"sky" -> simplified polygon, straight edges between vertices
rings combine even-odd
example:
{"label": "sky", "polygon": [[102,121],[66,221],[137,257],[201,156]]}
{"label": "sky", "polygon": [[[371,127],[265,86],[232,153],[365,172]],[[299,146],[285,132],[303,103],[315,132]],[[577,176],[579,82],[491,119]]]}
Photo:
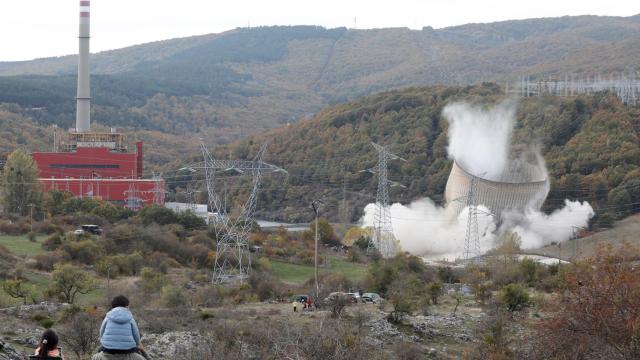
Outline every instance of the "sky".
{"label": "sky", "polygon": [[[507,0],[236,0],[91,0],[91,53],[165,39],[221,32],[239,27],[267,25],[319,25],[327,27],[369,28],[406,27],[417,29],[427,26],[438,28],[476,22],[491,22],[503,20],[590,14],[595,15],[630,16],[640,13],[640,2],[636,0],[539,0],[533,1]],[[0,0],[0,61],[12,61],[77,53],[78,0]]]}

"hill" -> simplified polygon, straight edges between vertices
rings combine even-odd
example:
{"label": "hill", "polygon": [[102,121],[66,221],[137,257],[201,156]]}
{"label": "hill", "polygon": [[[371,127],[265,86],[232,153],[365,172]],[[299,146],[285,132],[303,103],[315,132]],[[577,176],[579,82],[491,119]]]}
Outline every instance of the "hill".
{"label": "hill", "polygon": [[[390,178],[407,187],[392,187],[391,200],[405,203],[426,196],[440,202],[452,164],[446,153],[448,124],[441,114],[445,105],[458,100],[489,104],[505,99],[502,90],[492,83],[471,87],[430,87],[380,93],[356,101],[327,108],[310,119],[243,140],[217,150],[218,158],[243,158],[254,154],[263,142],[271,144],[265,159],[288,170],[290,174],[285,182],[279,177],[266,177],[259,202],[260,216],[294,222],[310,219],[309,205],[314,199],[323,198],[327,204],[323,214],[334,220],[348,222],[357,220],[362,214],[363,207],[375,199],[377,177],[362,170],[372,168],[378,159],[370,142],[388,145],[391,151],[404,158],[408,162],[393,161],[389,163]],[[551,191],[545,204],[545,211],[561,207],[565,199],[587,200],[595,207],[599,226],[609,226],[613,220],[640,211],[640,115],[640,109],[625,107],[613,94],[601,93],[596,95],[571,98],[544,97],[520,99],[513,140],[513,146],[529,143],[539,144],[551,177]],[[180,192],[180,184],[169,184]],[[179,164],[169,164],[175,169]]]}
{"label": "hill", "polygon": [[575,240],[571,240],[565,243],[560,247],[556,245],[549,245],[533,251],[529,250],[529,253],[558,257],[567,260],[572,260],[574,256],[574,248],[576,254],[579,259],[585,259],[594,256],[599,246],[603,246],[610,245],[614,247],[618,247],[624,242],[628,242],[637,247],[639,239],[637,235],[640,230],[640,215],[635,214],[615,223],[612,228],[582,237],[574,243]]}
{"label": "hill", "polygon": [[[486,81],[513,81],[524,75],[588,75],[596,73],[637,72],[640,65],[640,22],[637,17],[612,17],[580,16],[510,21],[487,24],[471,24],[440,29],[425,28],[419,31],[402,28],[362,30],[341,28],[329,29],[314,26],[268,27],[237,29],[223,33],[162,41],[96,54],[92,58],[93,119],[102,124],[175,133],[202,133],[213,142],[220,143],[296,121],[315,113],[328,104],[335,104],[373,93],[402,87],[441,84],[471,84]],[[73,121],[75,86],[75,55],[21,62],[0,62],[0,102],[15,103],[38,123],[70,127]]]}

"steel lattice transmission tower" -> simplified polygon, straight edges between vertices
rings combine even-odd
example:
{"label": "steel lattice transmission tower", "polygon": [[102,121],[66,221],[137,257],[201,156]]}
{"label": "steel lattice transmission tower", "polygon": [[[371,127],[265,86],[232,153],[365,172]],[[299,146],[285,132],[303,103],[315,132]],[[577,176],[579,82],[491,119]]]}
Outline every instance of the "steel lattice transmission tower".
{"label": "steel lattice transmission tower", "polygon": [[140,195],[140,192],[136,184],[132,183],[129,184],[129,189],[124,192],[126,196],[126,203],[125,207],[133,211],[137,211],[141,209],[143,204],[142,203],[142,199]]}
{"label": "steel lattice transmission tower", "polygon": [[466,206],[468,210],[468,214],[463,255],[466,262],[470,262],[472,260],[479,262],[481,253],[480,246],[478,219],[478,212],[476,200],[477,184],[477,180],[473,178],[470,185],[469,191],[466,198]]}
{"label": "steel lattice transmission tower", "polygon": [[378,177],[378,183],[376,201],[376,212],[374,218],[374,226],[372,240],[369,244],[369,248],[374,247],[378,250],[382,257],[387,258],[395,256],[399,250],[399,244],[393,233],[393,230],[390,211],[389,196],[389,191],[391,184],[388,178],[388,172],[387,165],[388,161],[398,159],[403,161],[407,161],[391,153],[383,146],[372,143],[378,154],[378,162],[376,170],[371,169],[369,171],[377,173]]}
{"label": "steel lattice transmission tower", "polygon": [[[259,185],[263,172],[276,172],[287,173],[284,169],[262,161],[262,157],[266,149],[266,143],[262,147],[253,160],[216,160],[202,142],[201,147],[204,159],[203,163],[190,166],[193,170],[202,169],[205,173],[209,208],[216,214],[214,219],[210,222],[214,229],[217,241],[216,255],[213,273],[213,281],[219,283],[237,280],[244,281],[251,271],[251,259],[248,244],[248,236],[253,222]],[[250,176],[252,180],[252,191],[239,212],[238,216],[233,218],[228,215],[226,207],[216,190],[216,173],[223,171],[235,171],[240,174]]]}
{"label": "steel lattice transmission tower", "polygon": [[160,205],[164,204],[165,197],[166,191],[162,184],[162,174],[156,174],[154,173],[153,177],[154,183],[154,187],[150,190],[142,192],[145,193],[149,193],[153,194],[153,205]]}

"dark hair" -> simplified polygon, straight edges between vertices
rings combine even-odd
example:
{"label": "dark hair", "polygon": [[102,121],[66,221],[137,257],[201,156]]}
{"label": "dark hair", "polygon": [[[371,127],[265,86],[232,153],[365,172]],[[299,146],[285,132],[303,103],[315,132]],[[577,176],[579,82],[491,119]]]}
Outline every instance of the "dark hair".
{"label": "dark hair", "polygon": [[43,357],[47,357],[49,351],[53,350],[57,348],[59,339],[56,333],[52,329],[48,329],[43,332],[39,345],[39,349],[38,356]]}
{"label": "dark hair", "polygon": [[112,306],[112,308],[121,307],[126,307],[129,305],[129,301],[128,298],[123,295],[119,295],[119,296],[114,297],[111,304]]}

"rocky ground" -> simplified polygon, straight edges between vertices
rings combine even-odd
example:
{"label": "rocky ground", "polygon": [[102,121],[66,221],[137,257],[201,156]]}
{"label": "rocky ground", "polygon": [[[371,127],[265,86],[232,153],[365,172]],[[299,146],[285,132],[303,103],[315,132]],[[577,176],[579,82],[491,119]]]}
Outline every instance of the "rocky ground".
{"label": "rocky ground", "polygon": [[[341,317],[351,324],[360,320],[360,327],[367,343],[392,354],[394,345],[400,343],[413,343],[431,358],[459,358],[463,351],[474,342],[473,331],[485,314],[469,299],[453,313],[452,302],[445,299],[440,305],[431,308],[428,315],[406,316],[401,324],[393,324],[387,320],[388,308],[384,310],[372,305],[357,305],[348,307]],[[202,310],[179,313],[167,310],[148,311],[134,309],[143,334],[143,343],[152,359],[177,359],[209,341],[203,334],[211,330],[212,323],[204,319]],[[0,360],[11,360],[26,359],[37,345],[38,337],[44,329],[36,319],[46,316],[57,320],[64,305],[45,303],[44,304],[0,309]],[[227,319],[233,322],[236,318],[251,324],[309,324],[331,316],[330,311],[321,311],[292,314],[289,304],[268,304],[256,303],[227,308],[207,309],[206,312],[218,320]]]}

